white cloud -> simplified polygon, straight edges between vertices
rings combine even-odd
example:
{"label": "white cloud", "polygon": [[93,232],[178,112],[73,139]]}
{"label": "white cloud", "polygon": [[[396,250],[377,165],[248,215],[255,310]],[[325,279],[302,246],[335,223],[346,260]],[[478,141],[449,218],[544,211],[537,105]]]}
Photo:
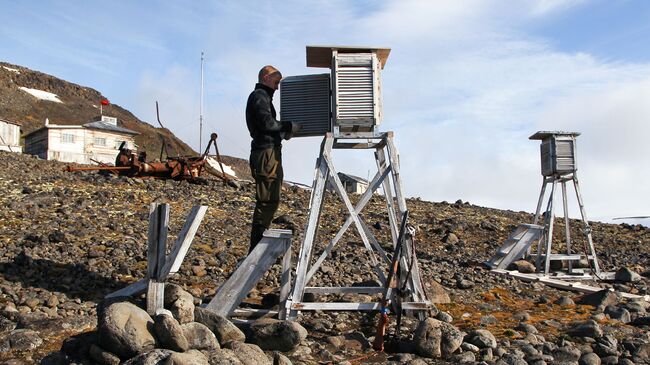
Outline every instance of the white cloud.
{"label": "white cloud", "polygon": [[[365,13],[345,2],[311,2],[309,9],[292,2],[270,6],[257,2],[257,12],[249,14],[244,3],[220,3],[210,13],[213,17],[204,40],[206,55],[206,123],[219,133],[221,152],[247,158],[250,140],[244,122],[244,106],[259,67],[267,63],[279,65],[285,75],[324,72],[304,67],[304,46],[310,44],[333,44],[389,46],[393,50],[383,74],[385,117],[381,130],[394,130],[401,155],[403,179],[407,195],[433,200],[463,200],[499,208],[533,211],[541,183],[538,142],[527,140],[536,130],[565,129],[583,132],[578,141],[580,174],[587,211],[593,217],[648,214],[643,205],[648,196],[648,150],[642,137],[649,131],[641,116],[648,115],[648,65],[606,62],[586,53],[561,53],[544,40],[526,34],[526,22],[552,17],[584,3],[580,1],[536,1],[517,2],[448,2],[402,1],[385,3]],[[197,147],[196,121],[191,127],[188,121],[198,120],[198,60],[195,68],[167,69],[159,78],[151,73],[141,79],[139,100],[153,106],[152,99],[161,99],[165,121],[180,137]],[[289,179],[310,184],[320,143],[318,138],[289,140],[284,147],[285,176]],[[370,154],[336,151],[335,162],[340,170],[365,177],[375,167]],[[177,29],[186,29],[177,19]],[[270,12],[270,16],[253,15]]]}

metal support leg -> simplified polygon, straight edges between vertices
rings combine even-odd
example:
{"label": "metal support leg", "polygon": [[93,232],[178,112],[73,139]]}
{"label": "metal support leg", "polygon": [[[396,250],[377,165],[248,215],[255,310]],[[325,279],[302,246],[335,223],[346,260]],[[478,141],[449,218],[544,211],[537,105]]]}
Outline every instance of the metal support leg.
{"label": "metal support leg", "polygon": [[551,247],[553,234],[554,216],[554,196],[556,189],[557,182],[558,181],[554,180],[552,186],[551,192],[549,200],[549,207],[547,211],[547,234],[546,251],[544,271],[544,275],[549,275],[550,271],[550,261],[552,249]]}
{"label": "metal support leg", "polygon": [[[326,136],[321,147],[321,154],[317,161],[315,176],[310,201],[310,207],[309,220],[305,234],[304,241],[301,247],[296,269],[296,278],[291,298],[294,301],[302,301],[304,290],[306,283],[306,275],[311,257],[313,243],[315,238],[321,211],[329,170],[326,162],[323,156],[324,150],[331,149],[334,139],[330,136]],[[296,319],[298,312],[292,309],[286,317],[291,320]]]}
{"label": "metal support leg", "polygon": [[540,194],[538,200],[536,211],[534,218],[533,224],[538,224],[540,213],[541,208],[546,188],[548,181],[544,177],[543,180]]}
{"label": "metal support leg", "polygon": [[600,272],[600,270],[594,244],[592,239],[591,232],[583,202],[580,191],[579,186],[577,175],[574,172],[573,180],[577,198],[580,209],[582,219],[585,225],[584,229],[585,235],[587,239],[590,253],[592,255],[594,270],[598,275]]}
{"label": "metal support leg", "polygon": [[[563,207],[564,217],[565,231],[566,251],[567,255],[571,255],[572,251],[571,249],[570,226],[567,198],[566,181],[562,180],[561,184],[562,190]],[[568,262],[568,272],[572,274],[573,267],[573,263],[570,259]]]}

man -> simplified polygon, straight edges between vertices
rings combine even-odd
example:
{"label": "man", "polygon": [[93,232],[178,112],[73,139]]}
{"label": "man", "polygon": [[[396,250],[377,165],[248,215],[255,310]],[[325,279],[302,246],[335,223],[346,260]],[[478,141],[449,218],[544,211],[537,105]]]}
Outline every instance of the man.
{"label": "man", "polygon": [[282,75],[275,67],[268,65],[260,70],[255,88],[248,98],[246,109],[246,120],[248,129],[252,138],[250,160],[251,173],[256,185],[256,204],[252,220],[249,254],[261,239],[264,231],[269,228],[274,215],[279,205],[283,173],[281,153],[281,140],[291,138],[292,134],[300,130],[300,124],[276,120],[276,111],[272,102],[274,93],[278,88]]}

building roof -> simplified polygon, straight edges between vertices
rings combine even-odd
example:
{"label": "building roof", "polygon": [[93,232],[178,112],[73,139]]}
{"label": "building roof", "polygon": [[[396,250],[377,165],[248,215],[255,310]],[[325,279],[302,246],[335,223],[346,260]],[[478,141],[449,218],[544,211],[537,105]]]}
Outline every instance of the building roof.
{"label": "building roof", "polygon": [[307,67],[318,67],[331,68],[332,64],[332,54],[335,50],[340,53],[363,53],[376,52],[381,68],[383,69],[385,65],[391,49],[383,47],[372,47],[362,46],[358,47],[354,46],[307,46],[306,51]]}
{"label": "building roof", "polygon": [[2,118],[0,118],[0,121],[10,124],[16,125],[18,126],[22,126],[22,123],[20,122],[13,121]]}
{"label": "building roof", "polygon": [[339,177],[341,178],[345,178],[356,181],[361,183],[368,184],[368,180],[364,179],[360,177],[345,173],[339,172],[338,173]]}
{"label": "building roof", "polygon": [[556,131],[539,131],[537,132],[528,138],[531,140],[543,140],[553,136],[567,136],[576,137],[580,135],[580,133],[578,132]]}
{"label": "building roof", "polygon": [[126,128],[125,128],[105,122],[101,121],[95,121],[93,122],[87,123],[83,125],[84,128],[102,130],[104,130],[112,132],[136,135],[140,133]]}

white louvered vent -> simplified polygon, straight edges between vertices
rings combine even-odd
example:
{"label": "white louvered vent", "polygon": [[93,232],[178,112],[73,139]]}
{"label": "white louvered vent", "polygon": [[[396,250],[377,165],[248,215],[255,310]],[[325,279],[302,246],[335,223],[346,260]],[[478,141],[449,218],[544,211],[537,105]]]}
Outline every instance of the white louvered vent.
{"label": "white louvered vent", "polygon": [[302,130],[294,136],[312,136],[323,135],[331,130],[330,111],[330,74],[317,74],[315,75],[309,75],[293,76],[284,78],[280,85],[280,109],[281,119],[301,124]]}
{"label": "white louvered vent", "polygon": [[334,72],[336,80],[335,91],[335,124],[344,127],[372,126],[378,124],[379,120],[377,107],[379,98],[378,68],[375,55],[368,53],[337,53],[336,58],[336,65]]}

